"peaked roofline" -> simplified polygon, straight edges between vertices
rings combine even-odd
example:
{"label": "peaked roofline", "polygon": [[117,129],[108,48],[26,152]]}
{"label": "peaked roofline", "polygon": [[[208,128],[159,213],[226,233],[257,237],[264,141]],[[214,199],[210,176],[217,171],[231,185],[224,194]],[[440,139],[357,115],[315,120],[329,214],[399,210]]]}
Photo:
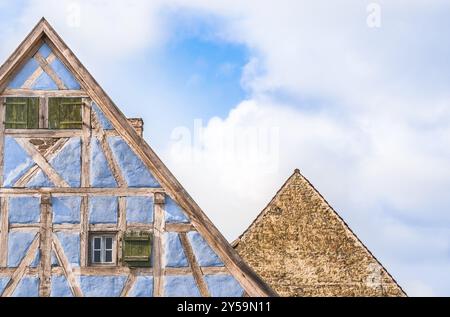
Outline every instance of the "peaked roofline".
{"label": "peaked roofline", "polygon": [[268,210],[271,205],[291,182],[296,176],[302,178],[312,188],[314,192],[318,194],[321,199],[331,210],[338,218],[338,219],[355,239],[374,260],[379,264],[382,269],[392,280],[400,289],[407,297],[408,295],[402,288],[392,275],[391,275],[383,265],[377,258],[360,239],[353,231],[345,221],[340,215],[328,202],[323,196],[306,177],[302,174],[297,167],[292,175],[288,178],[277,192],[270,201],[241,235],[231,243],[232,247],[236,248],[245,234],[266,214]]}
{"label": "peaked roofline", "polygon": [[230,272],[237,279],[249,296],[278,296],[241,258],[183,187],[146,142],[132,127],[125,116],[79,60],[45,18],[42,18],[19,46],[0,68],[0,93],[4,91],[9,79],[32,54],[39,43],[43,40],[52,48],[54,52],[74,75],[86,92],[108,117],[122,138],[126,141],[152,172],[156,179],[187,213],[196,229],[213,249],[217,252]]}

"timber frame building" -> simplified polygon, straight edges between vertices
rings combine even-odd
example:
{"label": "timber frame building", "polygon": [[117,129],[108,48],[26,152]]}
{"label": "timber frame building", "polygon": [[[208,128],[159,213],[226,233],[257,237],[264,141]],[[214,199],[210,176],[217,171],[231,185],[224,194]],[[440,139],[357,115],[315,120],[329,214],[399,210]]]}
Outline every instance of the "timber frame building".
{"label": "timber frame building", "polygon": [[277,296],[239,256],[165,166],[142,137],[142,122],[136,119],[129,121],[98,84],[45,19],[42,19],[0,69],[0,296],[14,296]]}

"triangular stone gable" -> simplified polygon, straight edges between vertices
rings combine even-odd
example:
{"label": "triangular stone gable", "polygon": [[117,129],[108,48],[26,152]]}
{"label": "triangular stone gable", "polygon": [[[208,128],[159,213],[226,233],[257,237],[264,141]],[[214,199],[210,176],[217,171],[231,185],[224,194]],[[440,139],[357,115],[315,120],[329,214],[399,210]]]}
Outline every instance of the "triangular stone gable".
{"label": "triangular stone gable", "polygon": [[[61,265],[63,274],[52,274],[51,294],[67,296],[67,284],[73,296],[129,296],[146,294],[150,296],[239,296],[246,294],[252,296],[274,296],[273,292],[240,258],[133,127],[96,82],[45,19],[42,19],[21,45],[0,69],[0,95],[4,98],[11,96],[61,96],[72,95],[82,97],[84,105],[91,115],[83,118],[83,130],[72,135],[61,133],[47,151],[38,147],[33,136],[5,135],[2,149],[5,159],[3,171],[3,185],[11,195],[22,191],[38,197],[43,188],[52,195],[53,223],[52,243],[50,251],[52,266]],[[105,228],[120,227],[119,234],[137,226],[153,229],[156,248],[152,253],[153,268],[150,275],[115,274],[111,276],[83,275],[86,259],[77,247],[87,236],[76,228]],[[3,296],[13,294],[18,288],[18,281],[10,281],[3,292]],[[20,249],[17,253],[13,267],[19,267],[26,251]],[[4,198],[1,207],[6,210],[10,209],[9,198]],[[152,291],[139,289],[138,285],[151,285]],[[80,270],[80,278],[75,278],[74,270]],[[32,219],[26,224],[31,227],[37,223]],[[8,159],[12,154],[16,157],[14,161]],[[37,238],[42,240],[41,233],[37,233]],[[97,285],[104,285],[103,290]]]}
{"label": "triangular stone gable", "polygon": [[313,186],[296,170],[271,201],[250,226],[233,244],[244,260],[282,296],[406,296],[404,292],[392,277],[363,244]]}

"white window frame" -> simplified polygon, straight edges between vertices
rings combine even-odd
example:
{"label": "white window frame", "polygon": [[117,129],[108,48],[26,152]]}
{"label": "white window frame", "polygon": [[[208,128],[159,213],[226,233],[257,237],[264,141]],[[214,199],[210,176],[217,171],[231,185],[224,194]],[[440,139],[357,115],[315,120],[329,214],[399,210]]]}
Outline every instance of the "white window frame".
{"label": "white window frame", "polygon": [[[117,253],[116,246],[116,234],[110,234],[100,233],[98,234],[92,234],[90,237],[90,264],[93,266],[101,266],[116,265],[116,257]],[[101,262],[95,262],[94,257],[94,251],[100,251],[101,256],[100,257]],[[111,262],[105,262],[106,255],[106,251],[111,251],[112,255]],[[111,237],[112,241],[112,245],[111,249],[106,249],[106,239]],[[94,242],[96,239],[100,239],[100,249],[95,249],[95,245]]]}

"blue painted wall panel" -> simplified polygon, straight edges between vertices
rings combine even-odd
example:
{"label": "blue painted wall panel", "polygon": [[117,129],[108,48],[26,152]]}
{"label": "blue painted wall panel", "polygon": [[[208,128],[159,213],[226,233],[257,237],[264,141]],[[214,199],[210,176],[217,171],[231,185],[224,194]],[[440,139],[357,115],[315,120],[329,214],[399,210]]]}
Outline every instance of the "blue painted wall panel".
{"label": "blue painted wall panel", "polygon": [[42,73],[35,81],[31,87],[31,89],[36,90],[58,90],[58,86],[48,74],[44,72],[42,72]]}
{"label": "blue painted wall panel", "polygon": [[48,177],[42,170],[38,170],[40,171],[32,178],[30,180],[27,184],[26,187],[32,188],[47,187],[52,188],[50,187],[55,187],[53,183]]}
{"label": "blue painted wall panel", "polygon": [[74,76],[58,58],[56,58],[51,64],[52,69],[54,70],[57,75],[63,82],[66,88],[72,90],[78,90],[81,88],[80,85]]}
{"label": "blue painted wall panel", "polygon": [[166,261],[166,267],[188,267],[189,265],[183,248],[181,242],[179,235],[175,232],[165,232],[165,243],[166,249],[165,253]]}
{"label": "blue painted wall panel", "polygon": [[52,251],[51,254],[51,263],[52,267],[55,267],[60,266],[57,258],[54,251]]}
{"label": "blue painted wall panel", "polygon": [[94,137],[91,140],[91,149],[90,172],[90,181],[92,187],[101,187],[112,188],[117,187],[117,183],[108,164],[98,139]]}
{"label": "blue painted wall panel", "polygon": [[186,275],[180,276],[173,275],[175,276],[166,276],[164,280],[165,296],[168,297],[200,297],[200,293],[197,286],[195,281],[192,275]]}
{"label": "blue painted wall panel", "polygon": [[36,236],[36,232],[10,232],[8,236],[8,267],[17,267],[22,259],[25,255],[35,236]]}
{"label": "blue painted wall panel", "polygon": [[50,296],[53,297],[73,297],[73,295],[71,291],[67,280],[65,276],[64,275],[56,276],[58,275],[53,275],[51,279],[51,292]]}
{"label": "blue painted wall panel", "polygon": [[126,215],[128,223],[153,223],[153,197],[127,197],[126,202]]}
{"label": "blue painted wall panel", "polygon": [[239,297],[243,296],[244,291],[240,284],[236,280],[232,275],[228,274],[219,274],[217,275],[206,275],[204,278],[207,285],[210,293],[212,297]]}
{"label": "blue painted wall panel", "polygon": [[126,142],[120,137],[109,137],[108,142],[115,158],[129,187],[160,187],[159,183],[156,180],[141,160],[132,150]]}
{"label": "blue painted wall panel", "polygon": [[80,285],[84,296],[89,297],[116,297],[120,296],[126,280],[127,280],[127,276],[80,276]]}
{"label": "blue painted wall panel", "polygon": [[133,287],[130,291],[128,295],[130,297],[152,297],[153,295],[153,277],[151,276],[138,276],[135,283]]}
{"label": "blue painted wall panel", "polygon": [[65,181],[72,187],[80,187],[81,177],[81,142],[80,138],[76,137],[70,139],[64,146],[61,150],[56,157],[55,157],[49,162],[52,166]]}
{"label": "blue painted wall panel", "polygon": [[34,161],[31,158],[13,138],[5,135],[4,152],[4,187],[12,187],[17,180],[29,169],[34,165]]}
{"label": "blue painted wall panel", "polygon": [[39,66],[38,62],[33,58],[31,58],[15,76],[10,83],[9,82],[8,88],[14,89],[18,89],[22,87],[22,86],[29,77],[36,71]]}
{"label": "blue painted wall panel", "polygon": [[52,197],[53,222],[53,223],[60,224],[64,223],[75,224],[80,222],[81,202],[81,197]]}
{"label": "blue painted wall panel", "polygon": [[170,196],[166,195],[165,206],[165,221],[169,223],[188,223],[189,221],[188,217],[186,215],[182,209]]}
{"label": "blue painted wall panel", "polygon": [[105,130],[114,130],[114,127],[109,120],[95,103],[94,103],[92,107],[95,113],[101,127]]}
{"label": "blue painted wall panel", "polygon": [[40,50],[38,50],[41,55],[45,58],[49,58],[48,57],[51,53],[52,51],[50,47],[45,43],[38,49]]}
{"label": "blue painted wall panel", "polygon": [[223,262],[220,259],[217,255],[206,242],[203,238],[198,232],[191,231],[187,233],[187,235],[189,240],[192,246],[197,261],[200,266],[224,266]]}
{"label": "blue painted wall panel", "polygon": [[118,213],[118,201],[117,197],[108,197],[98,196],[96,197],[91,197],[89,200],[89,221],[91,224],[110,223],[117,223]]}
{"label": "blue painted wall panel", "polygon": [[17,287],[13,293],[12,297],[38,297],[39,295],[39,278],[37,277],[28,276],[24,276],[18,284]]}
{"label": "blue painted wall panel", "polygon": [[10,279],[9,277],[0,277],[0,294],[1,294],[8,283]]}
{"label": "blue painted wall panel", "polygon": [[56,234],[63,248],[65,254],[68,260],[72,267],[76,267],[80,265],[80,235],[77,233],[56,232]]}
{"label": "blue painted wall panel", "polygon": [[39,223],[40,219],[40,198],[36,197],[10,197],[9,200],[9,223]]}
{"label": "blue painted wall panel", "polygon": [[40,262],[40,250],[38,250],[40,249],[36,250],[36,253],[34,259],[30,265],[30,267],[35,268],[39,266]]}

